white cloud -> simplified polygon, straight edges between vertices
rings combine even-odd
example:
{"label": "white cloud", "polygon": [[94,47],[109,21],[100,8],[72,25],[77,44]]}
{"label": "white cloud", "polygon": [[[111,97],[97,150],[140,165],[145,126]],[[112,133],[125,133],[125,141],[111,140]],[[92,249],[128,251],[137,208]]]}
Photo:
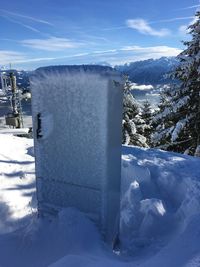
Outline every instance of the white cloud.
{"label": "white cloud", "polygon": [[134,29],[143,34],[155,36],[162,37],[170,34],[170,31],[167,29],[163,28],[159,30],[155,30],[155,29],[151,27],[147,21],[143,19],[130,19],[126,21],[127,26],[130,28]]}
{"label": "white cloud", "polygon": [[187,33],[188,33],[188,25],[182,25],[178,28],[179,34],[184,35]]}
{"label": "white cloud", "polygon": [[179,8],[182,10],[191,9],[200,7],[200,4],[196,5],[194,5],[183,8]]}
{"label": "white cloud", "polygon": [[117,52],[119,50],[115,49],[110,49],[108,50],[103,50],[93,51],[92,54],[96,54],[101,55],[112,53],[112,54]]}
{"label": "white cloud", "polygon": [[9,63],[13,63],[20,60],[24,60],[25,58],[24,54],[18,52],[6,50],[0,50],[0,57],[1,61],[0,63],[3,65],[8,65]]}
{"label": "white cloud", "polygon": [[176,17],[168,19],[164,19],[156,21],[152,21],[150,24],[158,23],[163,22],[169,22],[180,21],[185,20],[192,19],[195,17],[193,16],[188,16],[186,17]]}
{"label": "white cloud", "polygon": [[26,15],[24,15],[17,13],[9,11],[4,9],[0,9],[0,13],[1,12],[5,13],[13,17],[19,17],[24,19],[33,21],[38,23],[45,24],[52,26],[53,26],[53,24],[45,20],[40,19]]}
{"label": "white cloud", "polygon": [[131,89],[145,90],[149,90],[153,89],[153,86],[151,85],[139,85],[136,83],[132,83],[131,85]]}
{"label": "white cloud", "polygon": [[153,59],[157,59],[161,57],[167,57],[176,56],[183,50],[174,47],[164,46],[145,47],[137,46],[125,46],[120,49],[120,53],[116,56],[112,58],[112,60],[107,59],[107,61],[112,63],[113,65],[118,64],[122,64],[135,61],[144,60],[152,58]]}
{"label": "white cloud", "polygon": [[181,25],[178,30],[179,32],[179,34],[183,35],[187,35],[185,34],[189,33],[189,28],[188,30],[189,25],[190,25],[194,24],[197,20],[197,17],[193,17],[191,21],[187,24]]}
{"label": "white cloud", "polygon": [[15,19],[8,17],[10,16],[2,15],[0,13],[0,16],[9,21],[15,24],[17,24],[34,32],[36,32],[40,33],[40,31],[34,27],[30,26]]}
{"label": "white cloud", "polygon": [[78,47],[78,45],[77,44],[72,42],[71,40],[64,38],[51,37],[47,39],[29,39],[21,41],[21,43],[25,46],[35,49],[43,50],[48,51],[61,51],[66,49]]}
{"label": "white cloud", "polygon": [[[95,51],[89,53],[85,53],[76,55],[67,56],[69,59],[70,57],[72,61],[74,57],[80,57],[80,62],[84,62],[86,63],[95,61],[104,61],[108,62],[113,65],[126,63],[153,58],[153,59],[157,59],[161,57],[165,57],[176,56],[183,51],[177,48],[166,46],[145,47],[137,46],[125,46],[120,48],[116,49],[103,50]],[[77,63],[77,58],[76,61]]]}
{"label": "white cloud", "polygon": [[[86,64],[92,62],[98,62],[105,61],[113,65],[122,64],[142,60],[151,59],[157,59],[161,57],[176,56],[183,50],[173,47],[163,46],[148,47],[134,46],[125,46],[117,49],[101,50],[90,52],[86,52],[74,54],[64,55],[61,57],[47,57],[31,58],[26,55],[17,52],[11,51],[6,51],[0,50],[1,65],[8,65],[10,62],[18,65],[31,63],[42,62],[59,62],[59,64],[66,64],[64,59],[67,59],[68,64]],[[34,66],[40,66],[43,64],[34,64]]]}
{"label": "white cloud", "polygon": [[119,50],[126,51],[131,51],[143,53],[146,52],[159,53],[163,53],[167,55],[165,56],[173,56],[178,54],[181,50],[177,48],[166,46],[157,46],[149,47],[133,46],[126,46],[122,48]]}
{"label": "white cloud", "polygon": [[53,26],[53,24],[45,20],[40,19],[26,15],[24,15],[17,13],[2,9],[0,9],[0,17],[1,17],[13,23],[21,26],[34,32],[40,33],[41,34],[42,32],[36,28],[32,26],[31,26],[28,24],[34,22],[32,23],[44,24],[49,26]]}

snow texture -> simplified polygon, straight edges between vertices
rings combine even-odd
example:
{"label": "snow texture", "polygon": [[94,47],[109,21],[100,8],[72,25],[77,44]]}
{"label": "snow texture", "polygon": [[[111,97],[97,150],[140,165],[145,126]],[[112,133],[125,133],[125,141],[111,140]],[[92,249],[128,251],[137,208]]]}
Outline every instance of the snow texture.
{"label": "snow texture", "polygon": [[95,67],[77,66],[75,70],[70,66],[63,72],[55,71],[53,67],[49,72],[44,69],[38,70],[32,80],[32,105],[36,163],[37,188],[38,204],[40,215],[50,214],[54,214],[62,207],[75,207],[88,214],[100,227],[107,241],[111,243],[117,230],[117,218],[119,218],[120,189],[121,147],[122,94],[121,77],[110,68],[103,67],[97,72]]}
{"label": "snow texture", "polygon": [[179,121],[178,121],[173,130],[171,136],[171,141],[174,142],[178,139],[179,135],[179,134],[185,126],[188,120],[187,118]]}
{"label": "snow texture", "polygon": [[24,225],[24,220],[21,220],[31,214],[36,210],[35,181],[35,172],[34,159],[30,153],[30,149],[33,144],[33,140],[25,138],[13,137],[10,132],[9,134],[3,133],[5,134],[0,134],[0,145],[1,149],[0,158],[0,222],[0,234],[5,233],[11,232],[22,225]]}
{"label": "snow texture", "polygon": [[199,167],[200,159],[180,154],[164,152],[158,150],[124,146],[122,158],[122,184],[121,229],[122,251],[121,255],[113,254],[108,247],[103,244],[96,226],[81,212],[72,208],[64,208],[51,220],[44,218],[38,218],[33,207],[36,207],[35,196],[33,145],[31,139],[21,138],[3,134],[0,138],[1,153],[0,158],[0,188],[1,192],[0,213],[0,266],[5,267],[80,267],[110,267],[114,266],[119,267],[200,267],[200,223],[200,172]]}
{"label": "snow texture", "polygon": [[128,147],[124,147],[123,166],[122,173],[123,181],[123,187],[129,181],[130,186],[123,188],[123,195],[121,207],[121,236],[122,246],[126,252],[133,253],[138,253],[141,249],[149,246],[155,248],[161,241],[164,245],[172,234],[176,235],[184,232],[192,218],[200,213],[200,172],[199,167],[200,161],[184,155],[162,152],[158,150],[146,150]]}

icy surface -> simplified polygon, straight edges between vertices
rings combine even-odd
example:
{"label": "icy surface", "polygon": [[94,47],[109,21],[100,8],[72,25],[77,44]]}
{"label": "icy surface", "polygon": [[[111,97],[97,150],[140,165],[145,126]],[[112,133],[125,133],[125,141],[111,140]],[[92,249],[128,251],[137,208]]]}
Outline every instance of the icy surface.
{"label": "icy surface", "polygon": [[95,225],[81,212],[72,208],[63,209],[53,220],[38,219],[35,210],[35,190],[32,140],[4,134],[0,136],[1,151],[0,156],[0,196],[1,200],[0,209],[0,266],[5,267],[83,267],[162,267],[200,267],[200,261],[200,181],[199,158],[151,149],[143,149],[135,147],[123,146],[122,177],[121,234],[123,255],[115,255],[103,242]]}
{"label": "icy surface", "polygon": [[120,195],[121,141],[122,94],[121,80],[120,76],[114,71],[106,67],[102,67],[97,74],[95,66],[89,69],[85,66],[77,66],[75,71],[73,67],[69,67],[63,72],[55,71],[53,67],[51,71],[40,70],[36,71],[36,75],[33,79],[32,84],[32,105],[35,139],[36,163],[36,169],[38,196],[39,211],[43,214],[48,213],[53,213],[61,207],[69,207],[73,206],[90,215],[100,226],[104,235],[110,243],[113,238],[116,221],[119,216]]}

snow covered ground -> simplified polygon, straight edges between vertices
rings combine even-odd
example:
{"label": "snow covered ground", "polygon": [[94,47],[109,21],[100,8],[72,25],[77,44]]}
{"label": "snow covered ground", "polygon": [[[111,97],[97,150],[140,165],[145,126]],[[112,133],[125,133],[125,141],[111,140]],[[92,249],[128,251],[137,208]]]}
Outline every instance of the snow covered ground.
{"label": "snow covered ground", "polygon": [[16,137],[6,134],[0,134],[0,230],[0,267],[7,267],[76,267],[80,266],[93,267],[132,267],[136,266],[143,267],[200,267],[200,159],[174,153],[170,153],[152,149],[142,149],[134,147],[123,147],[122,164],[122,193],[121,216],[121,253],[115,253],[103,243],[96,227],[85,215],[73,208],[64,209],[54,220],[37,219],[34,168],[33,143],[31,139]]}
{"label": "snow covered ground", "polygon": [[32,212],[33,208],[31,205],[32,197],[35,191],[35,180],[34,165],[33,150],[32,146],[33,140],[25,138],[13,137],[12,135],[4,134],[0,134],[0,193],[0,234],[4,233],[9,232],[18,227],[18,222],[23,218]]}

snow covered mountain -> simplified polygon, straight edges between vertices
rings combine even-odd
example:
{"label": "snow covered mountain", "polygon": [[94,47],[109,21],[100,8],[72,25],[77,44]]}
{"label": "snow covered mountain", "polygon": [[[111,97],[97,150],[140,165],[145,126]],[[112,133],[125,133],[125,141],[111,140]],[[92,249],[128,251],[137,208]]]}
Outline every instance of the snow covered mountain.
{"label": "snow covered mountain", "polygon": [[[151,59],[129,63],[122,65],[115,66],[115,69],[125,74],[129,75],[129,78],[132,82],[144,85],[150,85],[165,84],[171,81],[167,78],[166,80],[165,75],[170,72],[178,65],[178,60],[174,57],[163,57],[159,59]],[[17,82],[20,87],[25,88],[29,87],[29,78],[33,71],[26,71],[24,70],[20,71],[16,70],[12,70],[15,74],[17,78]],[[88,65],[83,65],[83,67],[88,69],[93,68],[96,64],[96,70],[100,71],[102,66],[107,66],[109,70],[111,66],[108,62],[102,62],[92,63]],[[45,71],[49,71],[53,68],[57,68],[60,71],[66,70],[68,66],[66,65],[50,66],[38,68],[37,70],[44,69]],[[4,70],[4,72],[9,73],[11,70]],[[74,64],[74,69],[78,68]]]}
{"label": "snow covered mountain", "polygon": [[170,79],[165,77],[166,75],[175,69],[178,64],[178,60],[174,57],[162,57],[159,59],[150,59],[142,61],[133,62],[128,64],[116,66],[115,68],[121,72],[128,75],[130,80],[133,82],[140,84],[150,84],[154,85],[161,84],[165,84],[170,82]]}
{"label": "snow covered mountain", "polygon": [[[151,84],[152,85],[165,84],[171,82],[171,79],[166,77],[166,75],[174,70],[177,66],[179,62],[178,61],[175,57],[162,57],[159,59],[151,59],[129,63],[122,65],[115,66],[114,68],[120,72],[128,75],[130,80],[135,83],[142,85],[147,85]],[[108,64],[110,63],[104,62],[100,62],[96,63],[92,63],[89,65],[83,65],[84,68],[90,69],[92,65],[93,66],[96,65],[96,71],[100,71],[102,66],[107,66],[109,70],[109,68],[112,66]],[[66,65],[62,65],[58,66],[53,66],[41,67],[46,71],[50,71],[53,67],[53,69],[57,68],[60,71],[66,70],[69,67]],[[78,66],[74,65],[74,69],[78,68],[76,67]],[[38,68],[39,71],[42,68]]]}

